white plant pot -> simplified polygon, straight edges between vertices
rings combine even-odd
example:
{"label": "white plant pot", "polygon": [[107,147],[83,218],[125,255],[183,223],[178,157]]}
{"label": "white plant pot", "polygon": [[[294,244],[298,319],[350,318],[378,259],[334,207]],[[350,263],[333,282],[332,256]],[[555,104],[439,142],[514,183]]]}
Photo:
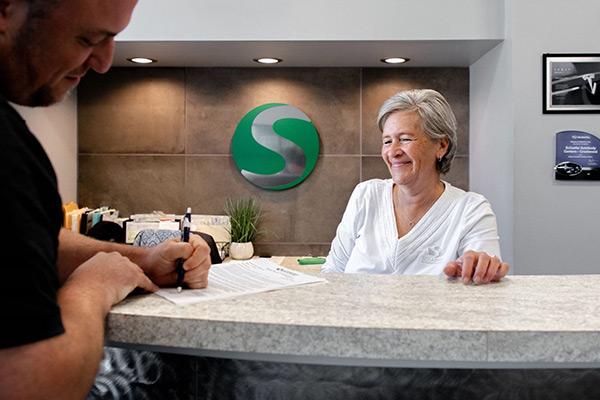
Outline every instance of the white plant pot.
{"label": "white plant pot", "polygon": [[237,242],[232,242],[229,249],[229,254],[232,259],[239,260],[246,260],[252,258],[254,254],[254,250],[252,242],[239,243]]}

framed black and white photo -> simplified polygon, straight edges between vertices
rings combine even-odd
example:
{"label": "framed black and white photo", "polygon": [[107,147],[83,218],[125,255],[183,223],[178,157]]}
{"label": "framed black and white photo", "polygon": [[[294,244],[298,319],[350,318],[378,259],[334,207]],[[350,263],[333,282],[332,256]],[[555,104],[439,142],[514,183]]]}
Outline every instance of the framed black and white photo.
{"label": "framed black and white photo", "polygon": [[600,54],[543,54],[543,113],[600,113]]}

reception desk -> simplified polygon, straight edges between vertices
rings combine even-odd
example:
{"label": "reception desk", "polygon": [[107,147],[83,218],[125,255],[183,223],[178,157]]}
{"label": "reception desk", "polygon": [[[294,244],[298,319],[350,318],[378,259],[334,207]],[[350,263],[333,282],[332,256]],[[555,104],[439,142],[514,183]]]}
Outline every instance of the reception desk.
{"label": "reception desk", "polygon": [[[393,276],[334,274],[322,274],[329,282],[185,306],[177,306],[155,295],[142,295],[129,298],[112,309],[107,322],[107,339],[111,346],[223,358],[333,365],[436,368],[600,368],[600,275],[556,276],[511,276],[496,284],[477,286],[430,276]],[[298,267],[293,258],[286,258],[283,265],[318,275],[318,267]]]}

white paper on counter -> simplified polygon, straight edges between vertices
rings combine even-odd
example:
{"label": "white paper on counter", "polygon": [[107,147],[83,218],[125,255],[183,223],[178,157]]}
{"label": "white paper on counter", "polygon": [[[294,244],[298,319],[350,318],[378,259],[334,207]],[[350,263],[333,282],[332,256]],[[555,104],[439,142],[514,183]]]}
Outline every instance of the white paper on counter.
{"label": "white paper on counter", "polygon": [[161,289],[154,293],[178,305],[185,305],[208,300],[219,299],[292,287],[307,284],[327,281],[324,279],[285,268],[267,259],[258,258],[240,262],[232,262],[213,265],[209,271],[208,287],[203,289],[185,289],[179,294],[175,288]]}

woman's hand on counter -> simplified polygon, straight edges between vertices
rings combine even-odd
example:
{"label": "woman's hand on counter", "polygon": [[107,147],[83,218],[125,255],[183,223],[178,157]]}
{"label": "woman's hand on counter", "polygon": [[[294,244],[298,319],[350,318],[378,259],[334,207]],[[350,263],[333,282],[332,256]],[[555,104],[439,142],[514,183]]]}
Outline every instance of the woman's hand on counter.
{"label": "woman's hand on counter", "polygon": [[444,272],[448,277],[461,279],[465,284],[472,282],[476,284],[483,284],[500,281],[509,271],[509,264],[501,261],[497,256],[491,256],[484,252],[468,251],[456,260],[449,262],[444,269]]}

